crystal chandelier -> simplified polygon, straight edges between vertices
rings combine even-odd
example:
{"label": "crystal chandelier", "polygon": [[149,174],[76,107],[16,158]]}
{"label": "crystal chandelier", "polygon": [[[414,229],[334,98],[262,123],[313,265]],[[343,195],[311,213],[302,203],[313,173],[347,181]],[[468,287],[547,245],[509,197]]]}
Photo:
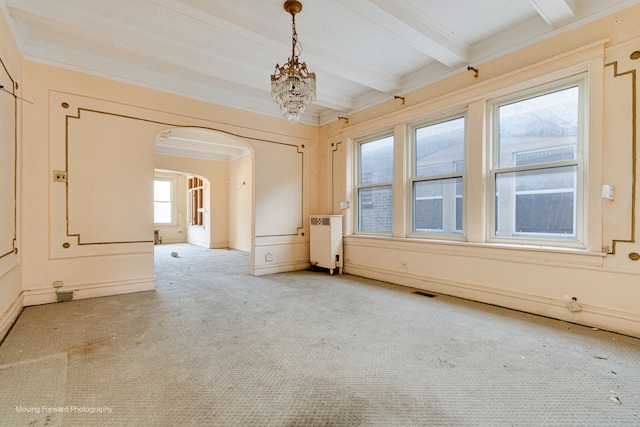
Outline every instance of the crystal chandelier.
{"label": "crystal chandelier", "polygon": [[309,72],[305,62],[300,63],[298,56],[302,49],[298,45],[298,38],[295,25],[295,15],[302,10],[302,4],[296,0],[288,0],[284,2],[284,10],[292,15],[292,53],[287,63],[282,66],[276,64],[274,74],[271,75],[271,94],[274,101],[279,105],[283,112],[284,117],[292,124],[296,124],[300,119],[310,104],[316,100],[316,78],[315,73]]}

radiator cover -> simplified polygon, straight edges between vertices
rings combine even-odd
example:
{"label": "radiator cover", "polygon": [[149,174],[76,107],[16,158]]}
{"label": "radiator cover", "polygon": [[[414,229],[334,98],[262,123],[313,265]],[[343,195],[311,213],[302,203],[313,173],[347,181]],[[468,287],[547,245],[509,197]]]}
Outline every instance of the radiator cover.
{"label": "radiator cover", "polygon": [[342,223],[342,215],[310,215],[310,265],[329,269],[331,275],[337,269],[341,275],[343,266]]}

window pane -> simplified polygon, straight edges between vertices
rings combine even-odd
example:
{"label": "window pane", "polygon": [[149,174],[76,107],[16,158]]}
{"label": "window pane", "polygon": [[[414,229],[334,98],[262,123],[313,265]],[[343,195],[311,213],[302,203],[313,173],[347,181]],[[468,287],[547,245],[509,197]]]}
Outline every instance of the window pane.
{"label": "window pane", "polygon": [[364,143],[360,145],[360,184],[363,185],[389,182],[393,181],[393,136],[389,136],[384,138]]}
{"label": "window pane", "polygon": [[564,235],[559,237],[573,237],[574,232],[573,227],[573,217],[574,193],[545,193],[539,194],[516,195],[516,232],[531,233],[550,233]]}
{"label": "window pane", "polygon": [[[508,104],[498,107],[499,131],[499,140],[498,144],[499,158],[499,167],[511,167],[517,165],[536,164],[577,158],[577,153],[579,117],[579,89],[577,85],[569,88]],[[532,149],[545,150],[546,155],[536,156]],[[529,151],[528,157],[524,158],[514,153]],[[551,149],[560,147],[563,149],[553,152]]]}
{"label": "window pane", "polygon": [[359,222],[359,230],[363,230],[377,232],[392,232],[392,190],[391,186],[381,186],[379,187],[362,188],[358,190]]}
{"label": "window pane", "polygon": [[415,170],[414,172],[416,177],[437,175],[464,171],[464,160],[465,122],[464,116],[455,119],[422,127],[415,130]]}
{"label": "window pane", "polygon": [[524,171],[516,173],[516,193],[533,192],[541,192],[545,191],[556,192],[564,190],[575,192],[576,180],[576,175],[573,168],[561,167],[563,168],[557,168],[537,170]]}
{"label": "window pane", "polygon": [[155,180],[154,183],[154,201],[169,202],[171,201],[171,181],[161,180]]}
{"label": "window pane", "polygon": [[458,233],[462,231],[462,210],[463,206],[462,187],[462,178],[446,179],[415,182],[413,188],[413,231],[418,232],[429,232]]}
{"label": "window pane", "polygon": [[567,146],[565,147],[561,147],[549,149],[521,152],[515,154],[515,162],[516,166],[523,166],[567,160],[576,159],[575,146]]}
{"label": "window pane", "polygon": [[171,203],[163,202],[154,202],[154,223],[172,223],[172,214]]}
{"label": "window pane", "polygon": [[417,200],[428,198],[432,198],[437,197],[442,198],[443,194],[443,180],[432,180],[428,181],[416,182],[414,186],[414,195]]}
{"label": "window pane", "polygon": [[441,231],[443,227],[443,202],[442,197],[438,199],[424,199],[415,201],[414,210],[414,231]]}
{"label": "window pane", "polygon": [[496,236],[512,236],[518,233],[533,233],[544,234],[546,238],[567,239],[576,237],[576,228],[577,166],[566,167],[507,173],[496,175]]}

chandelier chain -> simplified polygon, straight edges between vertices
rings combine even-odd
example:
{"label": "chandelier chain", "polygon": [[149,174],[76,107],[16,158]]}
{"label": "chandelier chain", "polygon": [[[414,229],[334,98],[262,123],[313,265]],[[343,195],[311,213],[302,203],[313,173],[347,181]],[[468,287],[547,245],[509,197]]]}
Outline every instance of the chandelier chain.
{"label": "chandelier chain", "polygon": [[295,20],[295,16],[293,13],[292,15],[292,59],[297,60],[298,57],[301,52],[301,49],[299,49],[299,55],[298,53],[297,55],[295,50],[298,45],[299,41],[298,40],[298,35],[296,29]]}

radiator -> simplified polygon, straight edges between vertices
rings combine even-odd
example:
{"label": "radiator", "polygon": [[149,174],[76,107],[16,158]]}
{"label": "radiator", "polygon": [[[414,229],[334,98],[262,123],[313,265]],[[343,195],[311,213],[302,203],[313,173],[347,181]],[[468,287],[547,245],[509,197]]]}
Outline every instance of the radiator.
{"label": "radiator", "polygon": [[310,262],[313,267],[320,267],[328,269],[331,275],[336,270],[342,275],[343,262],[342,227],[342,215],[310,215]]}

